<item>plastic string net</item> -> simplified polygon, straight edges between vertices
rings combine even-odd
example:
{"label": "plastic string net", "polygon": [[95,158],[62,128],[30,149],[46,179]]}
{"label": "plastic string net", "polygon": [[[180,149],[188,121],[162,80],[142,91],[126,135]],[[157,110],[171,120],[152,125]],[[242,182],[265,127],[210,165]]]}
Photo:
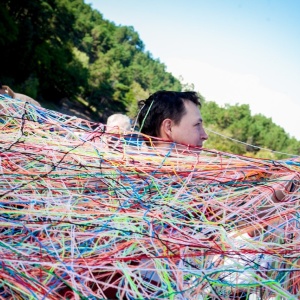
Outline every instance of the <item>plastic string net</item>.
{"label": "plastic string net", "polygon": [[[299,207],[300,193],[299,181],[300,161],[297,157],[279,161],[256,159],[205,149],[194,149],[178,150],[174,144],[166,151],[145,145],[142,135],[109,130],[104,125],[65,115],[1,96],[0,101],[0,298],[5,299],[243,299],[300,299],[300,211]],[[284,198],[280,201],[276,200],[277,190],[284,190]]]}

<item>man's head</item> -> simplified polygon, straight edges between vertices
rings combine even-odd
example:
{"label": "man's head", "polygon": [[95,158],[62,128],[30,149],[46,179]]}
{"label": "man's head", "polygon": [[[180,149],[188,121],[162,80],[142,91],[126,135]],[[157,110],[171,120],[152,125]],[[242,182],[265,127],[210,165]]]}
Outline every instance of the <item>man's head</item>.
{"label": "man's head", "polygon": [[201,114],[199,108],[200,102],[196,92],[184,92],[162,91],[158,91],[150,96],[148,99],[139,103],[142,107],[138,117],[138,122],[142,133],[165,140],[188,145],[202,147],[203,143],[208,137],[203,127]]}

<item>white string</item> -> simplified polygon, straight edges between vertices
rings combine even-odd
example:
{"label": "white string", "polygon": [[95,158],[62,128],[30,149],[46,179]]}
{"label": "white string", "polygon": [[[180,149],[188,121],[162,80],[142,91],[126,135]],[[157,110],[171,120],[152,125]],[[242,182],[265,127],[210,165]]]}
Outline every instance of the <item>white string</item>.
{"label": "white string", "polygon": [[249,146],[251,146],[258,149],[262,150],[266,150],[275,153],[282,154],[295,157],[297,157],[300,155],[293,154],[277,151],[262,147],[251,144],[244,142],[238,140],[224,135],[207,128],[205,128],[205,130],[213,133],[218,135],[222,137],[233,141],[239,143]]}

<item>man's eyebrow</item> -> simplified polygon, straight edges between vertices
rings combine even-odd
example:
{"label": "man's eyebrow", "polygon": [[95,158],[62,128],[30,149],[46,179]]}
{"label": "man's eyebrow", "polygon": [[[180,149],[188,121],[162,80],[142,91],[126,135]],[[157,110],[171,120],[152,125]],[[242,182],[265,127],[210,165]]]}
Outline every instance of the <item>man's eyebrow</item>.
{"label": "man's eyebrow", "polygon": [[199,123],[203,123],[203,119],[201,118],[200,118],[195,121],[195,125]]}

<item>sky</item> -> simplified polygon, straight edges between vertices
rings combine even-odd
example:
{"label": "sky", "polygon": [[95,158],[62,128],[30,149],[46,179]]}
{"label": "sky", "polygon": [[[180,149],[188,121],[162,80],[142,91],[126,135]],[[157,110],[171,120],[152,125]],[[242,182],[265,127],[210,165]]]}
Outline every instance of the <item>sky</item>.
{"label": "sky", "polygon": [[101,13],[105,19],[119,25],[132,26],[145,45],[145,50],[150,52],[154,58],[166,65],[166,70],[178,78],[182,78],[183,83],[194,84],[195,89],[207,100],[212,100],[222,106],[226,103],[231,104],[249,104],[252,115],[260,113],[272,119],[274,123],[281,126],[291,136],[300,140],[300,10],[300,0],[166,0],[84,0]]}

